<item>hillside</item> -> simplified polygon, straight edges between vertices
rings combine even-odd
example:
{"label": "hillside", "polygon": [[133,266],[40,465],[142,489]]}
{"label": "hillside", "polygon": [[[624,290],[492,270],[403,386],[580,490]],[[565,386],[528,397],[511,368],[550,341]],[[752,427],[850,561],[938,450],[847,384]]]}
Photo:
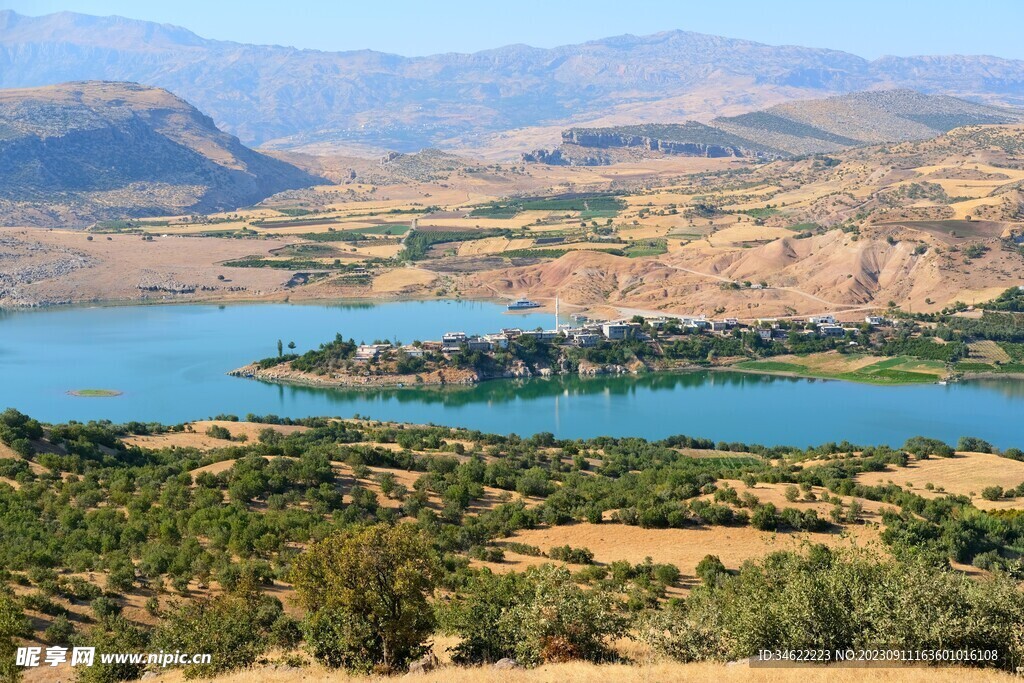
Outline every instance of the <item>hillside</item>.
{"label": "hillside", "polygon": [[0,91],[0,222],[10,225],[86,225],[98,220],[228,210],[252,204],[280,191],[311,186],[320,179],[287,163],[259,154],[241,144],[238,139],[219,130],[210,118],[167,91],[129,83],[83,82],[38,88]]}
{"label": "hillside", "polygon": [[1024,114],[1012,109],[983,105],[944,95],[926,95],[909,89],[857,93],[818,100],[781,104],[763,111],[715,119],[713,125],[733,135],[741,136],[764,145],[773,145],[792,154],[827,152],[866,144],[927,139],[962,126],[1015,123],[1024,120]]}
{"label": "hillside", "polygon": [[570,128],[562,132],[562,145],[554,150],[539,150],[523,155],[524,161],[563,165],[602,165],[623,160],[622,150],[628,150],[639,156],[676,155],[710,157],[782,158],[788,156],[828,152],[872,144],[928,139],[962,126],[1010,124],[1024,121],[1024,112],[1012,108],[984,105],[944,95],[929,95],[909,90],[882,90],[780,104],[768,109],[714,119],[709,126],[692,120],[681,124],[650,124],[593,128]]}
{"label": "hillside", "polygon": [[[967,56],[866,59],[836,50],[770,45],[682,31],[668,31],[647,36],[627,35],[549,49],[512,45],[470,54],[453,53],[412,58],[370,51],[326,52],[208,40],[179,27],[119,18],[63,13],[31,18],[9,11],[0,13],[0,87],[30,87],[72,80],[130,80],[171,90],[212,115],[217,123],[249,144],[273,143],[280,148],[353,142],[410,152],[426,146],[477,146],[490,144],[494,133],[544,126],[611,125],[692,119],[707,121],[717,115],[734,115],[783,102],[882,87],[911,88],[929,93],[946,93],[997,104],[1024,102],[1024,62],[1005,59]],[[556,128],[531,142],[533,148],[558,141]],[[524,143],[510,138],[500,144],[511,150]]]}

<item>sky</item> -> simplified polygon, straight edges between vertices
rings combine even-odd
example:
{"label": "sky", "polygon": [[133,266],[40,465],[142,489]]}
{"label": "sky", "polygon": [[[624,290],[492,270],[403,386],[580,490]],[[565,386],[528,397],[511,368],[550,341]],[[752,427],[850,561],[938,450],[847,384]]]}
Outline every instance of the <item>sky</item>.
{"label": "sky", "polygon": [[97,15],[116,15],[183,26],[204,37],[248,43],[273,44],[333,51],[370,49],[410,56],[447,52],[470,52],[517,43],[547,48],[628,33],[639,35],[680,29],[770,43],[839,49],[872,59],[883,55],[978,54],[1024,59],[1024,41],[1019,38],[1024,19],[1024,3],[1020,0],[986,0],[971,2],[944,0],[699,0],[401,0],[173,0],[0,0],[0,7],[33,16],[65,10]]}

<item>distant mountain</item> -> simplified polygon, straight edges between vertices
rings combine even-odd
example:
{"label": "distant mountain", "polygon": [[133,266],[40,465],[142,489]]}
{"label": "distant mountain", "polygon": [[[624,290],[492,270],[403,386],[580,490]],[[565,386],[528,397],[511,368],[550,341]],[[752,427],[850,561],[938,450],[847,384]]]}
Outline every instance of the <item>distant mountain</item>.
{"label": "distant mountain", "polygon": [[635,123],[695,119],[706,123],[716,115],[738,114],[786,101],[883,88],[904,88],[959,96],[995,104],[1024,104],[1024,62],[984,56],[886,57],[873,61],[835,50],[770,45],[674,30],[645,37],[624,36],[550,49],[513,45],[471,54],[447,54],[410,58],[370,51],[326,52],[208,40],[178,27],[120,18],[61,13],[35,18],[0,11],[0,87],[29,87],[73,80],[126,80],[167,88],[212,115],[218,125],[249,143],[295,148],[345,142],[409,151],[423,147],[482,144],[495,132],[529,127]]}
{"label": "distant mountain", "polygon": [[525,161],[562,165],[599,165],[621,160],[623,151],[634,154],[654,153],[685,156],[775,158],[814,153],[831,152],[870,144],[928,139],[962,126],[1024,123],[1024,110],[979,104],[943,95],[927,95],[909,90],[888,90],[856,93],[817,100],[794,102],[736,116],[716,118],[708,125],[690,121],[682,124],[649,124],[592,128],[570,128],[562,132],[562,146],[552,150],[540,150],[522,155]]}
{"label": "distant mountain", "polygon": [[79,226],[101,219],[229,210],[251,204],[277,192],[309,186],[322,180],[289,164],[250,150],[232,136],[220,131],[209,117],[165,90],[128,83],[84,82],[30,89],[0,90],[0,224],[57,225]]}

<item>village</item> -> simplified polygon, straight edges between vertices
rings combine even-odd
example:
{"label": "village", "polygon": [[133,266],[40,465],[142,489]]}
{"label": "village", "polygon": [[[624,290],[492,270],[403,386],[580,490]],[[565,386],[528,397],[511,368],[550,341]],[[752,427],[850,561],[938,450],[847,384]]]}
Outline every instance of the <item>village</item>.
{"label": "village", "polygon": [[[563,345],[581,349],[595,348],[604,342],[653,341],[652,333],[701,334],[731,335],[738,331],[754,332],[765,342],[786,340],[791,334],[817,335],[823,338],[845,338],[848,332],[884,327],[892,324],[881,315],[867,315],[861,324],[839,322],[833,314],[813,315],[806,319],[759,319],[750,324],[742,323],[736,318],[708,319],[706,315],[664,315],[653,317],[637,315],[627,319],[595,321],[581,315],[572,315],[573,324],[561,323],[556,298],[553,329],[524,329],[517,327],[503,328],[496,332],[477,334],[455,331],[445,332],[440,340],[419,341],[399,346],[386,342],[358,345],[354,357],[356,362],[373,362],[386,353],[397,350],[412,358],[421,358],[431,351],[448,355],[462,351],[488,353],[507,350],[513,341],[531,339],[538,343]],[[850,344],[855,346],[859,343],[851,340]]]}

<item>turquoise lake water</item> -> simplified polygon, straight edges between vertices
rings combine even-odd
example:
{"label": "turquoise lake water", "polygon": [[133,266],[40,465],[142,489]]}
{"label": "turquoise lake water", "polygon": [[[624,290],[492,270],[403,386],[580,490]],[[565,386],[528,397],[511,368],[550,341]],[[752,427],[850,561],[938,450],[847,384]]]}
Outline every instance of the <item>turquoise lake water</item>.
{"label": "turquoise lake water", "polygon": [[[309,305],[186,305],[76,308],[0,313],[0,408],[11,406],[47,422],[96,419],[178,422],[221,414],[273,413],[293,417],[324,415],[348,417],[358,414],[379,419],[464,426],[490,432],[530,434],[545,430],[567,438],[632,435],[655,438],[681,433],[720,440],[804,446],[845,439],[855,443],[900,445],[908,436],[927,435],[952,443],[963,434],[982,437],[1001,447],[1024,446],[1024,382],[1010,380],[890,387],[723,372],[705,372],[583,379],[577,377],[487,382],[471,387],[339,391],[274,385],[224,375],[227,371],[276,352],[276,340],[295,341],[300,353],[341,333],[358,341],[436,339],[445,331],[488,332],[504,327],[552,326],[550,314],[507,314],[501,306],[486,303],[433,301],[379,304]],[[124,393],[116,398],[78,398],[66,392],[86,388],[114,389]]]}

